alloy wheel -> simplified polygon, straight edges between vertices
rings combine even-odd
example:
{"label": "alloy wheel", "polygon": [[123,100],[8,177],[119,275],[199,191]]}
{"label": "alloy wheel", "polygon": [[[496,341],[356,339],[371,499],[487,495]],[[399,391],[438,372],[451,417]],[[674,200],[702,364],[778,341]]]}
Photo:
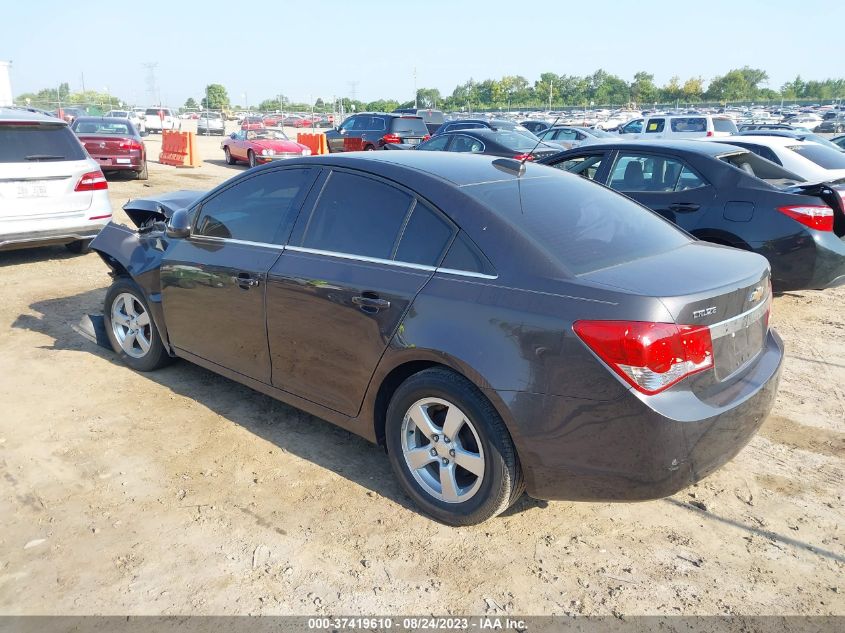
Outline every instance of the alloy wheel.
{"label": "alloy wheel", "polygon": [[401,441],[404,460],[413,477],[428,495],[447,503],[462,503],[472,498],[478,491],[484,478],[485,468],[485,456],[478,432],[473,424],[460,408],[446,400],[431,397],[418,400],[409,408],[404,417],[401,430]]}
{"label": "alloy wheel", "polygon": [[150,350],[152,338],[152,327],[149,314],[136,296],[129,293],[120,293],[112,303],[111,312],[111,321],[112,329],[115,339],[126,354],[134,358],[143,358]]}

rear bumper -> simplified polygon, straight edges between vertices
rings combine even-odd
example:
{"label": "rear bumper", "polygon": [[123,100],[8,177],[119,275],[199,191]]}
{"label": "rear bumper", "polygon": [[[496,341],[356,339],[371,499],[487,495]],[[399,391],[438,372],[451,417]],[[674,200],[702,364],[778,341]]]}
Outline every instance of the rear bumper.
{"label": "rear bumper", "polygon": [[[591,501],[641,501],[669,496],[705,477],[729,461],[748,443],[771,410],[775,399],[782,365],[783,345],[776,333],[769,332],[764,350],[747,373],[721,396],[730,400],[727,404],[701,400],[681,384],[657,396],[641,398],[630,392],[615,400],[604,402],[521,392],[498,392],[494,395],[506,406],[525,477],[528,494],[539,499]],[[652,406],[651,398],[663,398],[659,406]],[[677,414],[669,417],[668,410],[674,410]]]}
{"label": "rear bumper", "polygon": [[101,171],[139,171],[143,169],[144,160],[139,157],[129,157],[127,163],[117,161],[123,157],[97,156],[91,156],[99,164]]}
{"label": "rear bumper", "polygon": [[42,246],[54,244],[63,244],[81,240],[93,239],[108,222],[110,218],[89,222],[84,225],[53,229],[4,234],[0,233],[0,250],[10,250],[35,246]]}
{"label": "rear bumper", "polygon": [[771,264],[773,285],[776,291],[781,291],[829,288],[845,284],[845,240],[828,231],[823,232],[806,229],[785,239],[756,244],[751,243],[752,250],[768,258]]}

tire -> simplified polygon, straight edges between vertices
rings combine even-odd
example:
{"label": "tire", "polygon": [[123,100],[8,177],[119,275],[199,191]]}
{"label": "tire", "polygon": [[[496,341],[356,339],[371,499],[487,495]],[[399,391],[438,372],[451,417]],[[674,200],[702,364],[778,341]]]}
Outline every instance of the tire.
{"label": "tire", "polygon": [[[512,441],[503,421],[487,398],[463,376],[444,368],[431,368],[410,376],[395,392],[388,407],[386,421],[386,440],[389,457],[394,473],[405,491],[422,511],[440,522],[455,526],[475,525],[500,514],[519,498],[524,489],[521,468]],[[459,430],[456,438],[448,438],[442,431],[448,426]],[[457,424],[447,422],[449,411],[455,412]],[[421,465],[413,470],[409,460],[416,460]],[[462,453],[464,457],[456,461],[455,451]],[[470,466],[475,473],[463,467]]]}
{"label": "tire", "polygon": [[[121,276],[116,278],[107,292],[104,307],[104,317],[106,332],[113,349],[123,362],[133,370],[145,372],[155,370],[173,362],[162,342],[143,292],[137,284],[129,277]],[[129,333],[136,329],[141,333],[141,337],[135,336],[129,337]],[[126,322],[114,321],[119,314]],[[142,341],[146,341],[146,345],[142,345]]]}
{"label": "tire", "polygon": [[66,249],[72,253],[76,254],[80,254],[88,252],[90,244],[92,240],[77,240],[72,242],[65,244]]}
{"label": "tire", "polygon": [[367,145],[366,147],[365,145],[364,151],[375,151],[375,147],[372,145]]}
{"label": "tire", "polygon": [[141,171],[136,172],[136,179],[145,181],[149,179],[148,168],[146,160]]}
{"label": "tire", "polygon": [[228,146],[224,148],[224,150],[225,160],[228,165],[234,165],[236,164],[236,160],[231,156],[231,152]]}
{"label": "tire", "polygon": [[248,153],[248,159],[249,167],[251,168],[256,166],[257,164],[253,150],[249,150]]}

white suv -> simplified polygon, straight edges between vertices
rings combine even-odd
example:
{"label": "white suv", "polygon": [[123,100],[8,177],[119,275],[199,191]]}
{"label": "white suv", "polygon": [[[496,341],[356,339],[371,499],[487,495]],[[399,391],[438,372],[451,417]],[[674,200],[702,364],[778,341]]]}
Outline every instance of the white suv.
{"label": "white suv", "polygon": [[662,139],[684,139],[727,136],[738,133],[737,127],[734,121],[726,116],[702,115],[651,115],[644,120],[640,119],[634,120],[620,128],[620,133],[632,139],[649,139],[653,140]]}
{"label": "white suv", "polygon": [[146,108],[144,119],[145,126],[147,133],[151,133],[156,132],[160,133],[164,130],[174,130],[179,129],[179,124],[178,119],[174,116],[169,108],[159,107]]}
{"label": "white suv", "polygon": [[0,108],[0,250],[51,244],[65,244],[72,252],[82,252],[113,215],[107,191],[108,185],[98,164],[88,154],[64,121],[52,117],[20,110]]}

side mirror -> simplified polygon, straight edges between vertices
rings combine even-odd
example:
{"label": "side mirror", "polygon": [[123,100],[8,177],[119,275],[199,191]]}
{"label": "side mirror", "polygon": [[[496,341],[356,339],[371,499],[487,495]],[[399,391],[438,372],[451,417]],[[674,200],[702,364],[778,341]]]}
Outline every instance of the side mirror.
{"label": "side mirror", "polygon": [[342,128],[337,128],[337,129],[340,134],[344,134],[346,133],[346,129]]}
{"label": "side mirror", "polygon": [[191,218],[185,209],[179,209],[173,214],[168,222],[166,232],[166,236],[172,238],[185,238],[190,236],[191,230]]}
{"label": "side mirror", "polygon": [[237,137],[237,133],[233,133],[229,135],[231,139],[235,140]]}

